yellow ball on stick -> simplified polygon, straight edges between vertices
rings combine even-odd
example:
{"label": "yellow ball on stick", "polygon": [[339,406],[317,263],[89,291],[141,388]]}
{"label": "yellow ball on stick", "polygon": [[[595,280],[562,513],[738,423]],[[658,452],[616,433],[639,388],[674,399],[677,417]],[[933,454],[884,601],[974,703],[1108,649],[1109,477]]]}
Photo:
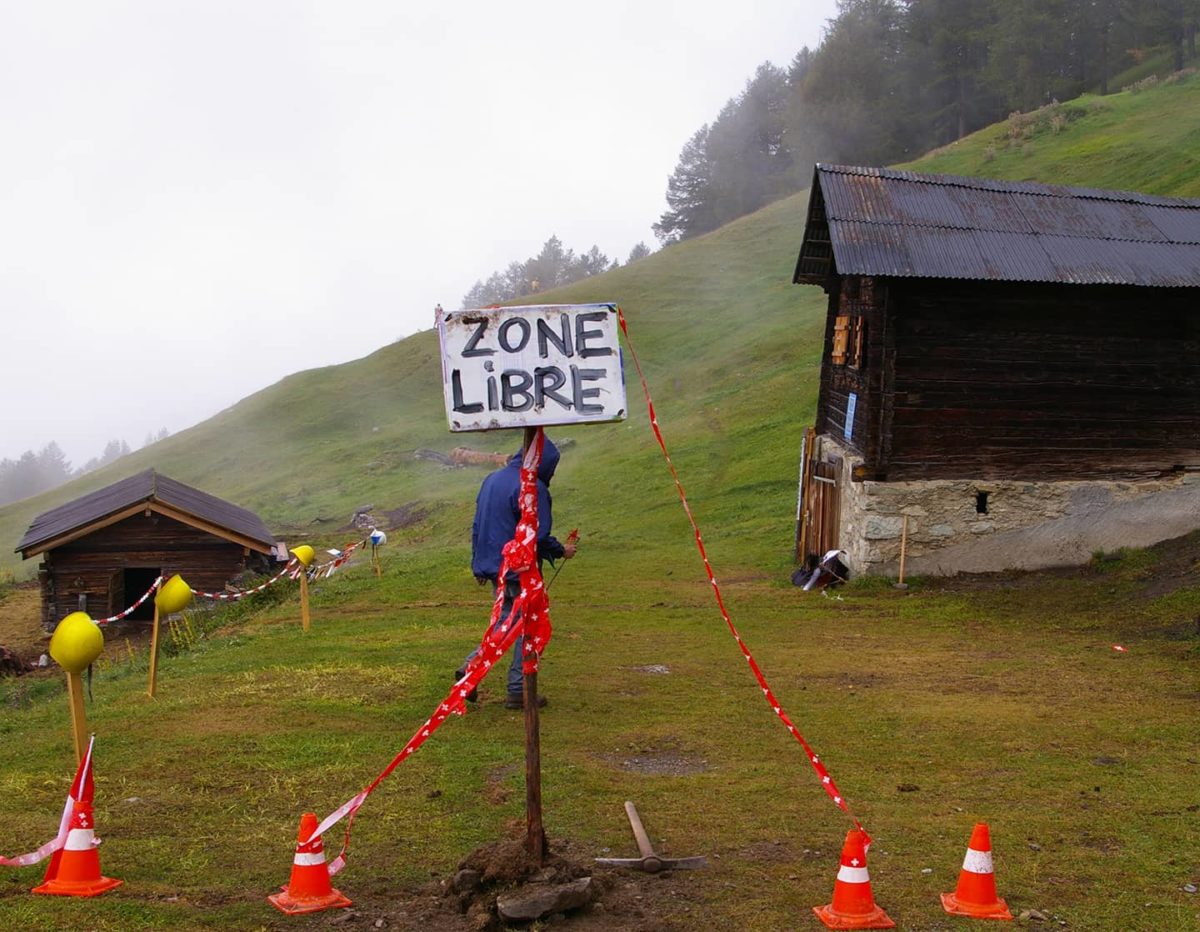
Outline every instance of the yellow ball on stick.
{"label": "yellow ball on stick", "polygon": [[290,552],[303,566],[308,567],[312,564],[315,558],[315,549],[309,545],[300,545],[290,551]]}
{"label": "yellow ball on stick", "polygon": [[56,627],[50,641],[49,652],[53,658],[67,673],[68,693],[77,763],[81,761],[86,748],[87,732],[81,673],[102,653],[104,642],[103,634],[100,628],[86,612],[74,612],[63,618]]}
{"label": "yellow ball on stick", "polygon": [[102,631],[86,612],[74,612],[63,618],[56,627],[50,642],[49,651],[52,658],[68,673],[79,673],[88,667],[103,651],[104,640]]}
{"label": "yellow ball on stick", "polygon": [[192,601],[192,592],[190,587],[180,575],[176,574],[163,584],[155,596],[155,603],[160,613],[165,615],[180,611]]}

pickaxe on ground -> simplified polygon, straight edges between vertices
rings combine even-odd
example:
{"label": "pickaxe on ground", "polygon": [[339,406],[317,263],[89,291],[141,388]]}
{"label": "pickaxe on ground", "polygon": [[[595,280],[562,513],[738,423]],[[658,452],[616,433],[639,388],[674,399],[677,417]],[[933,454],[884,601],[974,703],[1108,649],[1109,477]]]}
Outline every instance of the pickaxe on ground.
{"label": "pickaxe on ground", "polygon": [[596,858],[597,863],[614,866],[630,867],[653,873],[669,869],[694,869],[706,866],[706,856],[699,856],[683,858],[668,858],[657,855],[654,851],[635,807],[631,801],[625,801],[625,809],[642,856],[638,858]]}

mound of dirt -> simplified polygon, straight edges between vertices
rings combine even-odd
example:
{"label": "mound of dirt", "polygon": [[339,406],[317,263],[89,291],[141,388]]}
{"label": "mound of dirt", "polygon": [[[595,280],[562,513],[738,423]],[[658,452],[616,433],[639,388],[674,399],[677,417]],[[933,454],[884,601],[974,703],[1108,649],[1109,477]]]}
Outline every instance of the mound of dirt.
{"label": "mound of dirt", "polygon": [[[574,852],[570,839],[548,846],[543,866],[538,866],[527,853],[523,837],[513,837],[485,845],[465,857],[451,876],[431,884],[439,893],[431,900],[392,901],[382,914],[389,919],[420,917],[412,927],[428,932],[494,932],[514,928],[541,928],[552,925],[577,932],[665,932],[696,927],[687,918],[694,892],[689,884],[696,882],[690,871],[648,874],[632,869],[594,864],[590,852]],[[528,911],[523,918],[512,918],[515,912],[530,905],[550,910],[537,919]]]}
{"label": "mound of dirt", "polygon": [[[507,928],[510,920],[502,918],[498,899],[510,904],[527,896],[554,902],[556,893],[562,893],[561,906],[553,909],[557,912],[568,913],[587,906],[602,895],[604,884],[592,876],[592,869],[547,850],[543,865],[538,865],[528,851],[523,839],[512,838],[490,843],[475,850],[460,863],[455,873],[443,883],[443,895],[448,905],[465,915],[471,928],[485,932]],[[595,880],[591,883],[576,883],[584,880]]]}
{"label": "mound of dirt", "polygon": [[23,660],[13,651],[4,645],[0,645],[0,676],[9,675],[20,675],[34,669],[33,665]]}

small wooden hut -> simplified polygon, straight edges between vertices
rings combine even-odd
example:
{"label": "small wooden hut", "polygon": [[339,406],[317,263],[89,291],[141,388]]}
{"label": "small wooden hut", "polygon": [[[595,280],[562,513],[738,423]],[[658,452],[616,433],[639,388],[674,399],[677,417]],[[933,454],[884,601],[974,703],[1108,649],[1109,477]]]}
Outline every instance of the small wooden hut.
{"label": "small wooden hut", "polygon": [[[149,469],[36,516],[15,550],[25,559],[42,555],[38,575],[41,586],[43,627],[51,628],[67,613],[82,609],[95,617],[109,617],[122,611],[143,595],[159,575],[182,574],[189,584],[200,589],[219,590],[232,578],[248,569],[268,569],[281,552],[272,534],[255,514]],[[152,617],[152,604],[148,600],[131,618]]]}
{"label": "small wooden hut", "polygon": [[894,572],[902,535],[917,572],[946,573],[1084,562],[1097,550],[1147,545],[1200,527],[1200,200],[872,168],[817,165],[794,282],[821,286],[829,296],[816,425],[804,447],[799,558],[840,547],[857,572]]}

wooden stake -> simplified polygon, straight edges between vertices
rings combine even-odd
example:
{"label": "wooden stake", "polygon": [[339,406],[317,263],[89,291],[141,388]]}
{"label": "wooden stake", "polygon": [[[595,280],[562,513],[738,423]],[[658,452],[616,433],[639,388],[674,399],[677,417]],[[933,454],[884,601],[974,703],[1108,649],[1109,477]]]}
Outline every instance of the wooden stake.
{"label": "wooden stake", "polygon": [[87,747],[87,728],[83,692],[82,674],[78,672],[67,672],[67,679],[74,745],[77,761],[77,766],[82,763]]}
{"label": "wooden stake", "polygon": [[372,562],[377,578],[381,578],[382,574],[380,558],[379,558],[377,545],[372,544]]}
{"label": "wooden stake", "polygon": [[538,700],[537,673],[524,674],[523,690],[524,714],[526,734],[526,792],[527,814],[527,849],[538,866],[543,865],[546,845],[542,815],[540,756],[540,728]]}
{"label": "wooden stake", "polygon": [[900,589],[908,588],[904,581],[908,519],[908,515],[903,515],[901,547],[899,565],[899,573],[898,580],[894,587]]}
{"label": "wooden stake", "polygon": [[[539,867],[544,863],[545,839],[542,814],[540,756],[540,723],[539,718],[537,672],[523,674],[523,694],[526,752],[527,851]],[[526,427],[524,435],[523,453],[536,443],[542,428]],[[514,645],[514,650],[521,649]]]}
{"label": "wooden stake", "polygon": [[156,682],[160,625],[159,607],[155,604],[152,629],[152,638],[150,650],[148,690],[148,696],[154,699],[156,692]]}
{"label": "wooden stake", "polygon": [[301,603],[302,623],[303,631],[309,631],[311,622],[309,604],[308,585],[307,568],[302,566],[300,577],[300,589]]}

